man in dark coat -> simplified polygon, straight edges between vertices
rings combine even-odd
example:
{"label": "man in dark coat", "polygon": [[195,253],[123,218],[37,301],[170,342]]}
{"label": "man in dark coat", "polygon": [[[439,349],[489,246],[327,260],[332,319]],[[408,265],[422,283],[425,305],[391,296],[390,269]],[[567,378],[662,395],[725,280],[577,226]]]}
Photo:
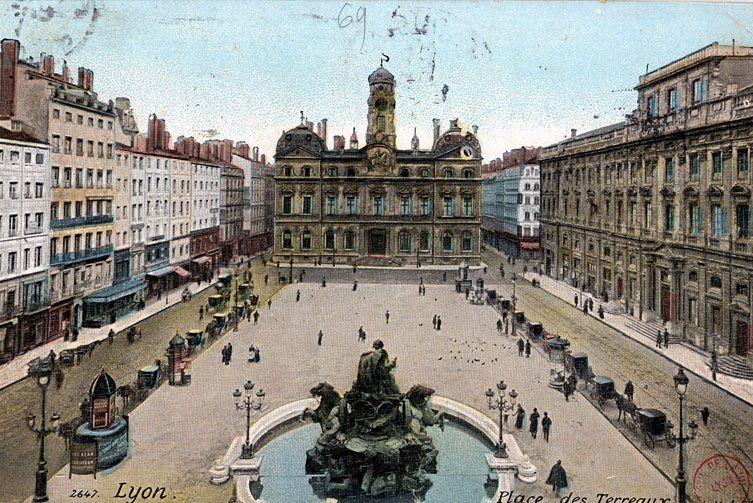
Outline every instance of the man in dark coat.
{"label": "man in dark coat", "polygon": [[547,412],[545,411],[541,422],[542,426],[543,436],[546,442],[548,442],[551,424],[552,424],[551,418],[549,417]]}
{"label": "man in dark coat", "polygon": [[226,364],[229,364],[231,361],[232,353],[233,347],[232,349],[232,345],[229,341],[227,345],[226,358]]}
{"label": "man in dark coat", "polygon": [[634,386],[631,380],[629,380],[626,385],[624,390],[625,394],[631,402],[633,402],[634,390]]}
{"label": "man in dark coat", "polygon": [[529,358],[531,353],[531,345],[530,340],[526,340],[525,345],[525,350],[526,358]]}
{"label": "man in dark coat", "polygon": [[497,331],[499,333],[503,332],[502,331],[502,320],[500,319],[498,319],[496,323]]}
{"label": "man in dark coat", "polygon": [[657,332],[656,347],[661,348],[662,342],[662,334],[661,330],[658,330]]}
{"label": "man in dark coat", "polygon": [[530,421],[529,430],[533,438],[535,439],[537,435],[538,429],[538,423],[540,415],[537,410],[535,407],[529,419]]}
{"label": "man in dark coat", "polygon": [[571,383],[567,380],[566,379],[563,383],[562,388],[563,393],[566,400],[567,401],[569,402],[569,397],[572,393]]}
{"label": "man in dark coat", "polygon": [[588,303],[586,302],[584,302],[583,307],[583,311],[584,315],[588,315]]}
{"label": "man in dark coat", "polygon": [[701,411],[702,423],[703,421],[704,426],[707,426],[708,421],[710,414],[709,408],[705,406]]}
{"label": "man in dark coat", "polygon": [[522,357],[524,352],[525,346],[525,344],[522,338],[520,338],[517,344],[518,345],[518,349],[519,357]]}
{"label": "man in dark coat", "polygon": [[664,327],[663,337],[664,343],[664,347],[667,348],[668,348],[669,340],[669,333],[667,329],[665,328]]}
{"label": "man in dark coat", "polygon": [[386,322],[387,325],[389,322],[390,314],[388,309],[385,314]]}
{"label": "man in dark coat", "polygon": [[522,429],[525,416],[525,411],[519,403],[518,406],[516,413],[516,418],[515,425],[516,429]]}
{"label": "man in dark coat", "polygon": [[300,298],[300,290],[297,290],[296,293],[296,302],[299,302]]}
{"label": "man in dark coat", "polygon": [[437,317],[436,313],[433,317],[433,321],[432,319],[434,329],[436,330],[437,321]]}
{"label": "man in dark coat", "polygon": [[574,296],[574,303],[577,308],[578,305],[578,296],[576,293]]}
{"label": "man in dark coat", "polygon": [[253,317],[254,319],[254,324],[256,324],[258,323],[259,313],[258,311],[254,311]]}
{"label": "man in dark coat", "polygon": [[546,482],[547,485],[552,485],[555,497],[559,497],[560,490],[568,485],[566,473],[564,469],[562,468],[560,460],[558,460],[551,470]]}
{"label": "man in dark coat", "polygon": [[224,345],[221,351],[222,361],[223,364],[227,365],[227,345]]}
{"label": "man in dark coat", "polygon": [[114,341],[115,333],[113,329],[110,329],[108,333],[108,343],[112,345]]}
{"label": "man in dark coat", "polygon": [[436,328],[437,330],[441,330],[441,326],[442,320],[441,322],[441,317],[437,316],[437,323]]}
{"label": "man in dark coat", "polygon": [[323,332],[321,329],[318,334],[318,338],[317,343],[320,347],[322,344]]}

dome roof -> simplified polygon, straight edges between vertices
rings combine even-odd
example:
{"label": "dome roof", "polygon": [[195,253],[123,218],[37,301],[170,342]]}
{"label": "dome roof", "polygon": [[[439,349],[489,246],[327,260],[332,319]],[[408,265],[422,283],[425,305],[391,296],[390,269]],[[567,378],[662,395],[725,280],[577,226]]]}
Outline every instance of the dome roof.
{"label": "dome roof", "polygon": [[449,129],[439,136],[434,146],[434,150],[441,152],[449,150],[459,146],[468,145],[474,149],[476,155],[481,155],[481,147],[477,137],[472,131],[460,125],[460,121],[456,119],[451,120]]}
{"label": "dome roof", "polygon": [[89,394],[92,399],[101,398],[109,398],[116,393],[117,387],[113,378],[103,369],[100,374],[92,383],[90,387]]}
{"label": "dome roof", "polygon": [[285,131],[278,140],[276,148],[276,154],[284,153],[294,147],[302,147],[318,155],[325,148],[324,143],[321,137],[311,130],[306,125],[302,124],[295,128]]}
{"label": "dome roof", "polygon": [[171,346],[185,346],[186,341],[183,337],[178,334],[176,334],[169,342],[170,347]]}
{"label": "dome roof", "polygon": [[368,78],[369,84],[384,83],[390,84],[394,84],[395,80],[393,75],[386,69],[382,66],[379,66]]}

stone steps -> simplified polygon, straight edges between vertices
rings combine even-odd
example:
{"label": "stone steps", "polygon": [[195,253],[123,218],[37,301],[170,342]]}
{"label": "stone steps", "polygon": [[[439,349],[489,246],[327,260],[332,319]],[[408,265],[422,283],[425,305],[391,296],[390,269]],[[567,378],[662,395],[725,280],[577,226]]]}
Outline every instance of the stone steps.
{"label": "stone steps", "polygon": [[[717,372],[723,374],[742,379],[753,380],[753,368],[744,357],[736,355],[726,355],[718,357]],[[712,360],[708,359],[705,364],[710,368]]]}
{"label": "stone steps", "polygon": [[[659,322],[640,322],[627,318],[626,317],[625,325],[630,328],[646,336],[655,342],[659,331],[663,332],[664,328]],[[680,338],[678,336],[669,334],[669,344],[676,344],[680,342]]]}

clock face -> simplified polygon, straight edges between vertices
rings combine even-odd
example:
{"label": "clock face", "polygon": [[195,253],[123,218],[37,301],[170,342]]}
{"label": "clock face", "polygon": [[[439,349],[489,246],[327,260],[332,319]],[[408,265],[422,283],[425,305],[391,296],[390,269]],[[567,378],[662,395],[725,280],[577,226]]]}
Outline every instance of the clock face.
{"label": "clock face", "polygon": [[472,148],[471,147],[466,145],[461,148],[460,152],[460,156],[465,159],[469,159],[473,157],[474,153]]}

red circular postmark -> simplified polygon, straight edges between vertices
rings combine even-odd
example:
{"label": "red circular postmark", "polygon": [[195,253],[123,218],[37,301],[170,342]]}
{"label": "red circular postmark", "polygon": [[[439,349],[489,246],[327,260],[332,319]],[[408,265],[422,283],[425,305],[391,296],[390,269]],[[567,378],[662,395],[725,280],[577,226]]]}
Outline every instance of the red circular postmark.
{"label": "red circular postmark", "polygon": [[693,477],[693,487],[695,498],[699,503],[720,501],[729,502],[743,502],[748,500],[751,484],[751,479],[747,467],[737,458],[729,455],[717,454],[704,460],[696,470]]}

